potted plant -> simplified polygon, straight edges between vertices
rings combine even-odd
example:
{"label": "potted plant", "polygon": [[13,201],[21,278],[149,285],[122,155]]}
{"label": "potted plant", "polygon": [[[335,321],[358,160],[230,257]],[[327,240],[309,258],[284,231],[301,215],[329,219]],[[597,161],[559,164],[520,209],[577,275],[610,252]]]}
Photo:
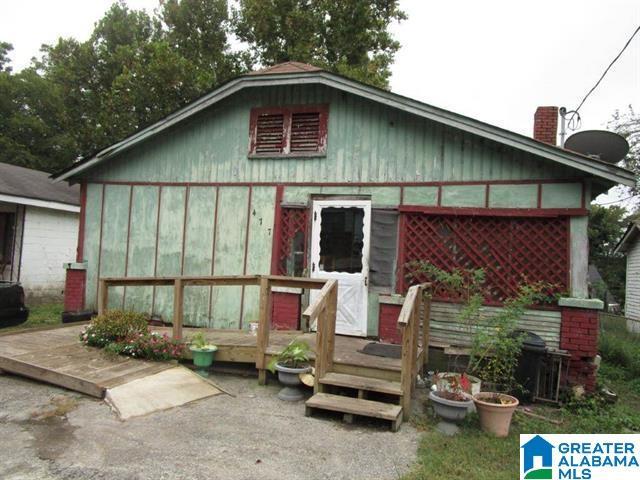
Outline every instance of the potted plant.
{"label": "potted plant", "polygon": [[194,365],[197,367],[197,373],[204,377],[208,376],[208,368],[212,365],[215,353],[218,349],[217,346],[208,342],[205,336],[202,332],[198,332],[192,337],[189,348],[192,353]]}
{"label": "potted plant", "polygon": [[298,340],[293,340],[277,355],[272,358],[267,368],[273,373],[278,372],[278,378],[280,382],[284,387],[278,394],[278,398],[287,401],[298,401],[304,398],[304,394],[300,388],[301,383],[300,374],[309,372],[312,368],[308,365],[310,348],[307,342]]}
{"label": "potted plant", "polygon": [[465,418],[469,409],[473,404],[473,400],[470,394],[471,383],[467,376],[464,374],[450,374],[446,376],[436,376],[435,390],[430,391],[429,397],[435,413],[445,421],[454,422],[459,422]]}
{"label": "potted plant", "polygon": [[473,396],[473,401],[475,404],[479,417],[482,430],[493,434],[499,437],[504,437],[508,436],[511,421],[514,412],[519,403],[518,399],[512,396],[503,393],[487,392],[482,392]]}

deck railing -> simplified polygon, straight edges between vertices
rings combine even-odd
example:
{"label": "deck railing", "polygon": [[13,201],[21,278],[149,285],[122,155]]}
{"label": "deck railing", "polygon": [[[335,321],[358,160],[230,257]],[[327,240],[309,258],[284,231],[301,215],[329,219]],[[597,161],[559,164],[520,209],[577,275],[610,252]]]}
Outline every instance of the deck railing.
{"label": "deck railing", "polygon": [[430,296],[431,283],[423,283],[409,288],[397,321],[402,340],[401,369],[401,386],[403,394],[402,399],[403,412],[405,420],[409,418],[411,411],[411,397],[415,386],[418,366],[420,331],[422,335],[423,366],[427,362],[429,338]]}
{"label": "deck railing", "polygon": [[317,326],[314,391],[318,393],[319,385],[319,380],[327,373],[333,371],[333,365],[335,346],[335,336],[337,309],[338,289],[338,284],[337,280],[329,280],[323,286],[314,302],[304,311],[303,316],[306,320],[309,327],[315,321]]}
{"label": "deck railing", "polygon": [[[330,297],[334,309],[322,307],[317,313],[313,310],[314,319],[318,318],[318,340],[322,339],[321,346],[326,342],[333,344],[334,340],[337,293],[337,286],[335,280],[329,280],[305,278],[261,275],[246,275],[242,276],[185,276],[163,277],[108,277],[99,279],[98,300],[98,315],[107,310],[108,302],[109,288],[119,286],[174,286],[174,305],[172,331],[172,338],[176,340],[182,340],[183,336],[184,302],[184,287],[193,285],[204,286],[260,286],[258,329],[256,343],[256,367],[259,373],[259,383],[264,384],[266,380],[267,350],[268,350],[272,308],[272,288],[279,287],[310,289],[321,289],[321,293],[316,302],[310,308],[319,303],[323,305],[331,303],[322,292],[331,291]],[[321,366],[326,359],[325,354],[316,354],[322,357],[320,361]],[[336,285],[332,290],[327,285]],[[327,333],[330,329],[331,334]]]}

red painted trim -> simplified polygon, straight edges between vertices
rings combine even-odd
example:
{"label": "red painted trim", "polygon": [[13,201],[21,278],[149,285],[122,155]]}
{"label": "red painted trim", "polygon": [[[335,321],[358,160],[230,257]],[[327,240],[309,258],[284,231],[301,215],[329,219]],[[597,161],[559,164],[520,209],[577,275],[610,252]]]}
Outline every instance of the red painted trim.
{"label": "red painted trim", "polygon": [[272,246],[271,267],[271,275],[277,275],[278,271],[278,261],[280,253],[280,248],[282,232],[281,220],[282,218],[282,203],[284,195],[284,185],[277,185],[276,188],[275,209]]}
{"label": "red painted trim", "polygon": [[571,281],[572,279],[571,264],[572,266],[571,257],[571,223],[569,218],[566,219],[567,225],[566,224],[567,234],[567,266],[566,270],[567,274],[567,288],[570,293],[570,295],[573,294]]}
{"label": "red painted trim", "polygon": [[[106,185],[103,184],[102,188],[101,197],[100,221],[99,238],[98,254],[97,275],[97,279],[99,280],[100,278],[101,260],[102,254],[103,227],[104,206],[105,192]],[[99,281],[96,280],[96,302],[98,301],[99,287]]]}
{"label": "red painted trim", "polygon": [[[244,248],[243,271],[243,275],[247,275],[247,266],[248,248],[250,225],[251,216],[252,196],[252,186],[249,187],[247,210],[246,228],[245,235]],[[239,329],[242,329],[243,320],[244,306],[245,286],[243,285],[241,289],[241,301],[240,310]]]}
{"label": "red painted trim", "polygon": [[[157,270],[158,248],[159,238],[160,218],[161,206],[162,190],[162,186],[158,186],[158,200],[156,222],[155,248],[154,255],[154,277],[158,276],[157,275]],[[155,284],[152,288],[152,293],[151,314],[153,315],[155,307],[156,289]]]}
{"label": "red painted trim", "polygon": [[537,189],[537,208],[542,208],[542,183],[539,183]]}
{"label": "red painted trim", "polygon": [[184,260],[185,254],[186,236],[187,226],[188,208],[190,193],[190,188],[191,187],[187,186],[185,194],[185,200],[183,218],[182,246],[181,251],[181,264],[180,271],[181,275],[184,275]]}
{"label": "red painted trim", "polygon": [[406,255],[405,246],[406,224],[406,216],[400,213],[398,227],[399,231],[398,236],[397,251],[396,282],[395,289],[396,293],[403,293],[405,284],[404,273],[404,267]]}
{"label": "red painted trim", "polygon": [[433,182],[178,182],[136,181],[132,182],[116,181],[100,181],[102,180],[90,181],[89,183],[113,185],[131,185],[172,186],[274,186],[282,185],[285,186],[393,186],[397,187],[404,186],[445,186],[468,185],[518,185],[541,184],[578,183],[581,179],[530,179],[526,180],[491,180],[440,182],[437,181]]}
{"label": "red painted trim", "polygon": [[588,214],[587,209],[571,208],[542,209],[496,208],[455,207],[436,207],[407,205],[403,205],[398,207],[400,212],[411,212],[438,215],[482,216],[498,216],[521,217],[548,217],[571,216],[584,216]]}
{"label": "red painted trim", "polygon": [[79,219],[78,240],[77,247],[76,262],[82,262],[84,259],[84,242],[86,219],[87,186],[87,182],[82,182],[80,185],[80,212]]}
{"label": "red painted trim", "polygon": [[[129,249],[130,243],[131,221],[132,204],[133,194],[133,190],[134,186],[132,185],[130,188],[128,216],[127,234],[125,256],[125,265],[124,276],[127,277],[128,275],[128,271]],[[125,307],[126,294],[127,286],[123,287],[122,308],[124,311]]]}
{"label": "red painted trim", "polygon": [[[217,236],[217,225],[218,211],[219,189],[220,188],[216,187],[216,197],[214,209],[213,223],[212,250],[211,268],[210,271],[211,276],[215,275],[214,274],[215,260],[215,251]],[[208,316],[211,321],[212,307],[212,292],[214,287],[210,285],[209,300]]]}

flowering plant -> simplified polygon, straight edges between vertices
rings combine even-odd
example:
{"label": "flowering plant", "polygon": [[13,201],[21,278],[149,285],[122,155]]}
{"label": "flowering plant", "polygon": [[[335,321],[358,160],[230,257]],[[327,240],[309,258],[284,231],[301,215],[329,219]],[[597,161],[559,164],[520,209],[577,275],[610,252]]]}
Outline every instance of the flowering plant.
{"label": "flowering plant", "polygon": [[163,361],[182,358],[184,351],[184,346],[181,342],[173,340],[167,335],[149,331],[145,315],[132,312],[110,311],[104,315],[94,318],[90,324],[84,328],[80,335],[80,340],[87,345],[105,349],[105,351],[116,354],[129,356],[135,358]]}

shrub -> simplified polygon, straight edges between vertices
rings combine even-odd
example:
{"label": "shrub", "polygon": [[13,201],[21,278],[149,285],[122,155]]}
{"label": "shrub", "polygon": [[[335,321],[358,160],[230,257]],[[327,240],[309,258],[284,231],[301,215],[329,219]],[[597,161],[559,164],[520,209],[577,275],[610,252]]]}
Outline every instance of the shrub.
{"label": "shrub", "polygon": [[149,318],[147,314],[129,311],[115,310],[110,310],[105,313],[94,317],[89,325],[81,334],[81,340],[91,346],[104,347],[108,344],[114,342],[119,341],[130,335],[140,333],[146,333],[148,329],[148,324]]}
{"label": "shrub", "polygon": [[148,315],[129,311],[112,310],[96,317],[92,321],[83,331],[80,336],[81,341],[87,345],[102,348],[107,352],[114,354],[130,356],[136,358],[162,361],[181,358],[184,352],[184,347],[181,342],[172,340],[167,335],[148,331]]}
{"label": "shrub", "polygon": [[174,359],[178,359],[182,357],[184,352],[184,345],[179,341],[173,340],[166,334],[162,334],[155,332],[139,334],[141,333],[131,335],[123,341],[118,343],[120,350],[119,354],[130,356],[136,358],[142,358],[152,360],[164,361]]}

